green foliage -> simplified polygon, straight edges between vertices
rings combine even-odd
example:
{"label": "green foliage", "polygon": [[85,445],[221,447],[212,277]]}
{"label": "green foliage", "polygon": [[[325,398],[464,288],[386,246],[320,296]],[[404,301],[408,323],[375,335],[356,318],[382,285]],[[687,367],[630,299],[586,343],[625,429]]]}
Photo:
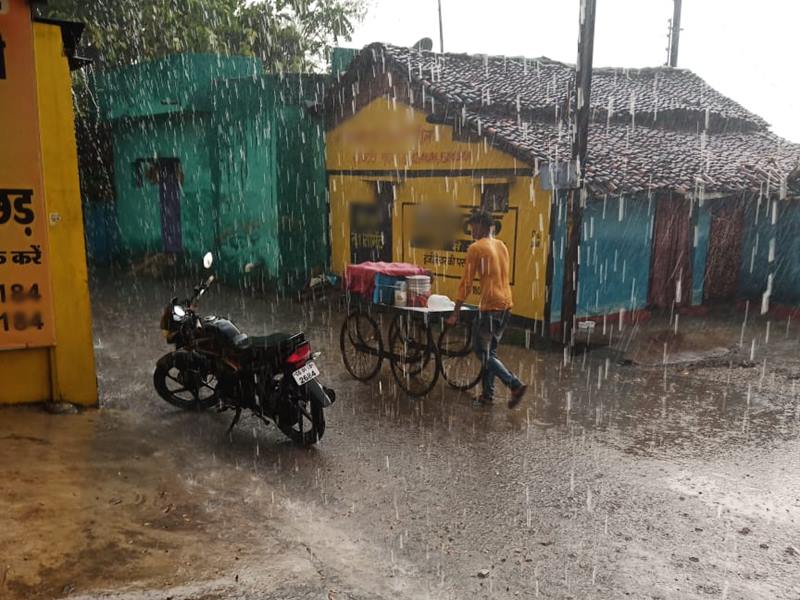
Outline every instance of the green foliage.
{"label": "green foliage", "polygon": [[82,21],[86,24],[84,43],[99,66],[120,66],[182,52],[237,54],[258,56],[269,71],[308,70],[318,65],[326,48],[341,39],[349,39],[353,29],[353,22],[363,16],[365,0],[176,0],[50,0],[38,10],[42,16]]}
{"label": "green foliage", "polygon": [[91,73],[94,69],[114,68],[183,52],[237,54],[259,57],[268,72],[292,72],[313,71],[322,65],[326,49],[341,39],[349,41],[355,20],[362,18],[365,10],[365,0],[50,0],[37,8],[38,14],[44,17],[84,22],[86,26],[82,39],[81,55],[94,59],[94,66],[75,72],[73,80],[76,116],[76,129],[83,201],[112,201],[113,183],[110,125],[97,119],[97,107],[89,92]]}

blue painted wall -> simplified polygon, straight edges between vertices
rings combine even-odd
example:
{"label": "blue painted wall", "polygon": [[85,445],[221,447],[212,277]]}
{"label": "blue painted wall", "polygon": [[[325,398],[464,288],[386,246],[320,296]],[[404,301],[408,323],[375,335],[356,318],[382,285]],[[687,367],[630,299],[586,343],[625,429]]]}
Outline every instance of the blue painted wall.
{"label": "blue painted wall", "polygon": [[114,203],[98,202],[84,202],[83,207],[86,249],[89,265],[106,267],[110,265],[117,252],[118,236],[118,226]]}
{"label": "blue painted wall", "polygon": [[[652,244],[652,223],[656,203],[645,197],[590,199],[584,211],[581,241],[578,299],[578,317],[597,316],[641,309],[646,307]],[[554,232],[552,242],[553,270],[550,320],[554,322],[560,319],[566,222],[566,196],[560,193],[553,206]]]}
{"label": "blue painted wall", "polygon": [[[773,288],[771,299],[772,303],[800,304],[800,202],[774,201],[752,202],[746,207],[744,217],[744,238],[742,246],[742,263],[739,275],[739,292],[742,297],[759,300],[767,287],[768,273],[774,272]],[[774,261],[770,263],[770,241],[774,237]]]}
{"label": "blue painted wall", "polygon": [[693,208],[693,214],[692,281],[691,305],[699,305],[703,304],[703,297],[706,263],[708,254],[711,217],[710,205],[707,201],[701,204],[696,202]]}

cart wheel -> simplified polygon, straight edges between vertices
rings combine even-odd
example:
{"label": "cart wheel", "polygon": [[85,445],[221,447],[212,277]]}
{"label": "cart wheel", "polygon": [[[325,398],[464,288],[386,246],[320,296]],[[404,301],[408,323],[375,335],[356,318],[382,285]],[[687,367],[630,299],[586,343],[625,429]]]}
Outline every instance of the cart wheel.
{"label": "cart wheel", "polygon": [[410,396],[417,397],[427,394],[436,384],[439,374],[439,359],[431,330],[429,326],[407,315],[397,315],[390,326],[389,335],[389,350],[390,362],[393,374],[399,386]]}
{"label": "cart wheel", "polygon": [[480,382],[483,372],[481,361],[475,354],[472,347],[472,328],[470,322],[460,321],[453,327],[445,325],[439,337],[438,346],[442,374],[444,378],[451,387],[464,391],[471,389]]}
{"label": "cart wheel", "polygon": [[353,311],[344,321],[340,335],[340,347],[345,368],[357,380],[366,381],[375,376],[380,370],[383,358],[383,345],[378,324],[366,313],[359,311]]}

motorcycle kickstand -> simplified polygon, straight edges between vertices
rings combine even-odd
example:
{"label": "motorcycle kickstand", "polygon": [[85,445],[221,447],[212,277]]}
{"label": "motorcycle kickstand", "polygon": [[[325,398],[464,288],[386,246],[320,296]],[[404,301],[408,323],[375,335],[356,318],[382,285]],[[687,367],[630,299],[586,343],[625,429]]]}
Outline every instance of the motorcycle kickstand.
{"label": "motorcycle kickstand", "polygon": [[237,407],[236,410],[234,417],[231,423],[226,432],[226,435],[230,435],[233,429],[240,419],[241,414],[242,410],[241,407]]}

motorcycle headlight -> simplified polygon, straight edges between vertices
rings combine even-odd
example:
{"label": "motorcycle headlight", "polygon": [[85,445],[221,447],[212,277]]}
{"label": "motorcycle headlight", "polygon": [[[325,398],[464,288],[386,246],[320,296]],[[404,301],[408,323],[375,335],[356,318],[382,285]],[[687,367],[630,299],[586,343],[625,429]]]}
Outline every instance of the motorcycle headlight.
{"label": "motorcycle headlight", "polygon": [[178,305],[174,305],[172,312],[174,320],[178,322],[182,321],[186,315],[186,311],[182,307]]}

